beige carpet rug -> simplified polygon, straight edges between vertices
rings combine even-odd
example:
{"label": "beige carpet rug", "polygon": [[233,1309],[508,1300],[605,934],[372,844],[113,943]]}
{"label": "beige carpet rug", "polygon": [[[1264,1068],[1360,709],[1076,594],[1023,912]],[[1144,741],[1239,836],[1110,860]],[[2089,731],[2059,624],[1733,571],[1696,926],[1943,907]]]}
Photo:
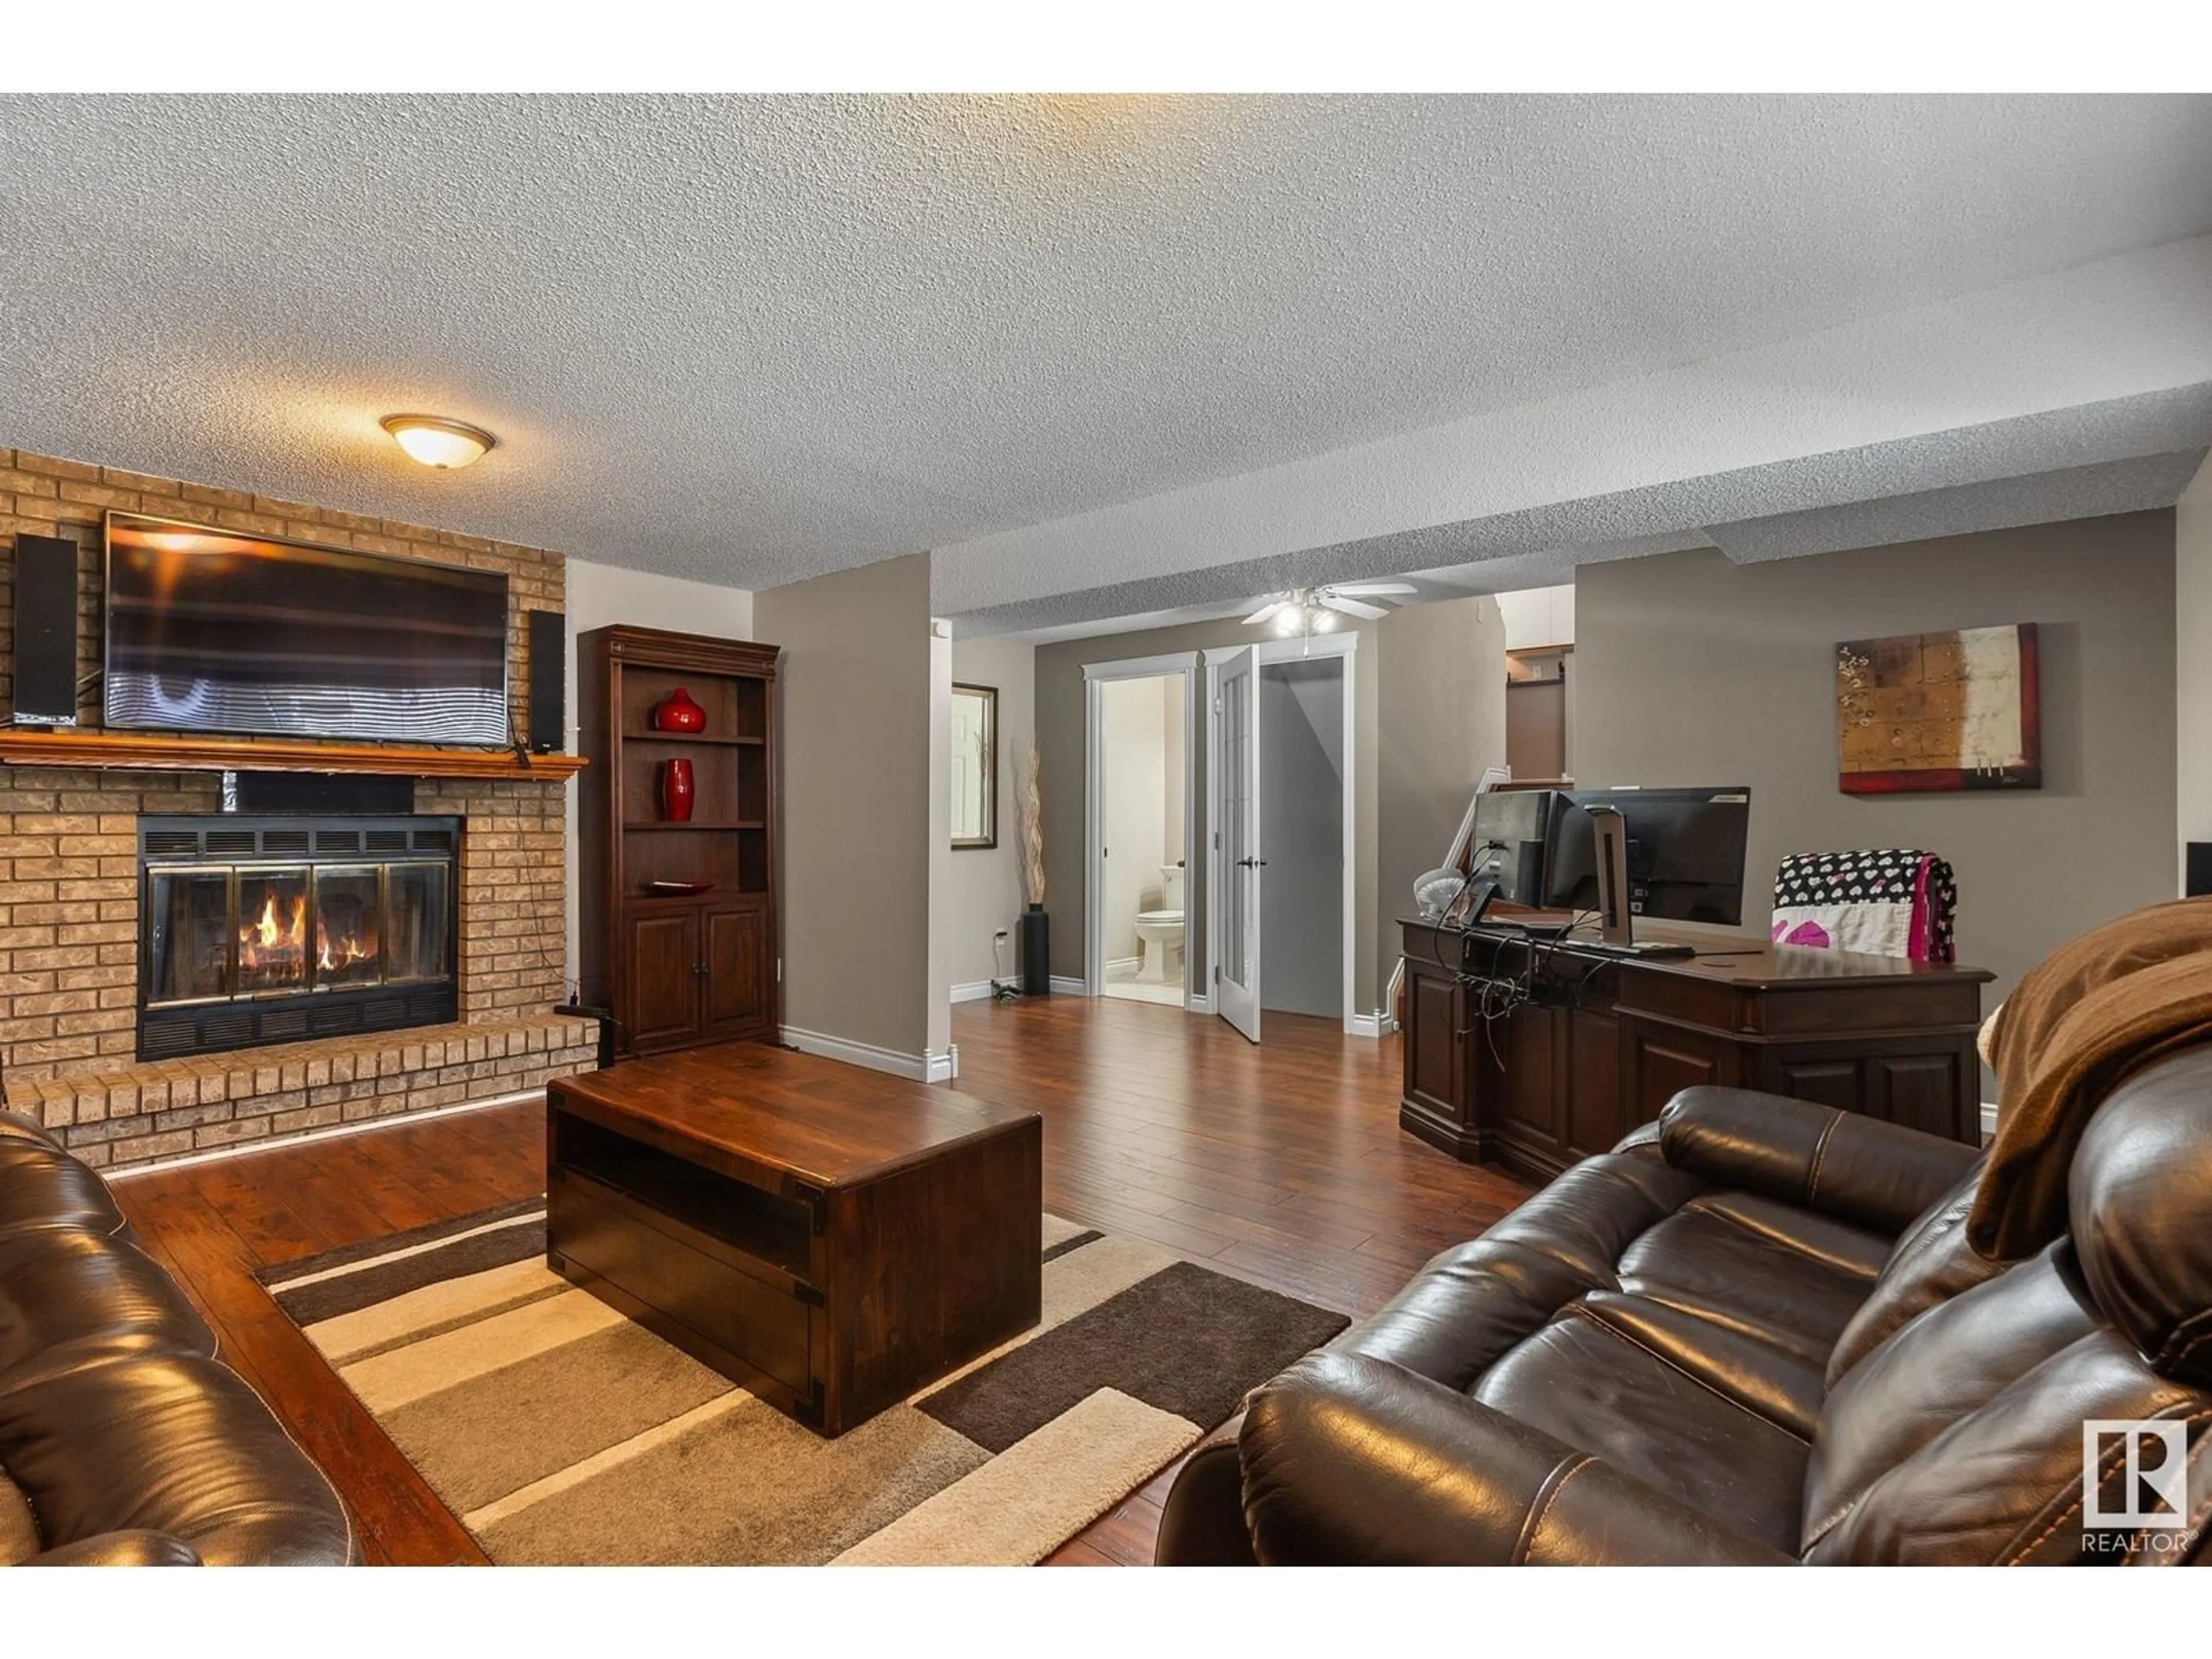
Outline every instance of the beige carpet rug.
{"label": "beige carpet rug", "polygon": [[1044,1220],[1043,1316],[1039,1327],[835,1441],[825,1441],[546,1269],[543,1203],[534,1201],[273,1269],[263,1282],[496,1563],[545,1565],[1030,1564],[1049,1554],[1236,1410],[1244,1393],[1345,1327],[1345,1317],[1188,1262],[1144,1241],[1107,1237],[1047,1214]]}

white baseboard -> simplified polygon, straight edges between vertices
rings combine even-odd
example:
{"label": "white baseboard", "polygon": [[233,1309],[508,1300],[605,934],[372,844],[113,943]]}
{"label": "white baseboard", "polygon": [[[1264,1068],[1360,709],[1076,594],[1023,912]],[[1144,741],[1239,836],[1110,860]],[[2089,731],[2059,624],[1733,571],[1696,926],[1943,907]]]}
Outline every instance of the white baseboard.
{"label": "white baseboard", "polygon": [[1354,1014],[1346,1024],[1349,1035],[1378,1039],[1394,1033],[1398,1028],[1394,1017],[1379,1012],[1370,1014]]}
{"label": "white baseboard", "polygon": [[1081,996],[1089,994],[1085,981],[1079,977],[1052,975],[1049,980],[1050,991],[1054,994]]}
{"label": "white baseboard", "polygon": [[1140,969],[1142,960],[1141,955],[1109,960],[1104,965],[1104,970],[1109,977],[1117,972],[1126,972],[1133,975]]}
{"label": "white baseboard", "polygon": [[938,1055],[908,1054],[799,1028],[785,1026],[781,1029],[781,1040],[789,1046],[806,1053],[922,1082],[948,1080],[957,1074],[957,1045]]}
{"label": "white baseboard", "polygon": [[1212,1014],[1215,1011],[1212,996],[1187,994],[1184,1005],[1187,1012],[1196,1014]]}
{"label": "white baseboard", "polygon": [[955,985],[951,988],[950,999],[953,1004],[989,1000],[993,994],[994,981],[987,980]]}

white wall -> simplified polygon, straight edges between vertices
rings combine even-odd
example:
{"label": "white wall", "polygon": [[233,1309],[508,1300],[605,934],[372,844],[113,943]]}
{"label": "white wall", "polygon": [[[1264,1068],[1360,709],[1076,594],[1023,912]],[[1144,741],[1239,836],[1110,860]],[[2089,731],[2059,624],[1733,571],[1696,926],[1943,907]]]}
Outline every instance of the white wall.
{"label": "white wall", "polygon": [[[1034,737],[1034,645],[995,639],[957,640],[951,644],[951,678],[956,683],[994,688],[997,695],[997,848],[951,849],[934,930],[943,937],[945,971],[953,996],[980,996],[994,976],[1018,976],[1017,921],[1024,907],[1020,878],[1018,776],[1020,758]],[[994,958],[994,934],[1003,928],[1008,937]]]}
{"label": "white wall", "polygon": [[1510,651],[1573,644],[1575,586],[1570,583],[1554,586],[1500,593],[1494,597],[1504,625],[1504,648]]}
{"label": "white wall", "polygon": [[1185,749],[1185,681],[1180,675],[1162,679],[1163,811],[1162,834],[1164,862],[1188,859],[1189,849],[1183,847],[1187,769]]}
{"label": "white wall", "polygon": [[[566,748],[573,753],[578,745],[576,637],[598,627],[621,623],[740,640],[752,638],[753,595],[747,590],[672,578],[570,558],[566,564]],[[567,787],[568,905],[565,928],[566,977],[572,989],[580,975],[577,787],[573,780]]]}
{"label": "white wall", "polygon": [[[1176,749],[1181,750],[1180,679],[1152,678],[1103,682],[1103,826],[1106,854],[1101,912],[1105,963],[1141,956],[1134,921],[1139,912],[1164,905],[1162,865],[1182,854],[1166,834],[1169,768],[1182,772],[1182,755],[1170,753],[1167,735],[1170,687],[1175,694]],[[1179,810],[1175,840],[1180,841]]]}
{"label": "white wall", "polygon": [[2178,842],[2212,840],[2212,459],[2208,459],[2175,507],[2177,687]]}

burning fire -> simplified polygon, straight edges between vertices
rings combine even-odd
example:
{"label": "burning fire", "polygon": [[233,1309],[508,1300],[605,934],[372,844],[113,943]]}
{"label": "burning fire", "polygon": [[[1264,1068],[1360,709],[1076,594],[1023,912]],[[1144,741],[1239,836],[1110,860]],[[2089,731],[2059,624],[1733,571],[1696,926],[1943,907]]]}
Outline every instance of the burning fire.
{"label": "burning fire", "polygon": [[[304,894],[289,900],[281,916],[277,896],[273,890],[264,892],[264,902],[258,918],[245,925],[240,934],[240,967],[244,971],[295,979],[304,976],[306,957],[307,901]],[[348,932],[333,938],[320,916],[315,925],[315,966],[323,972],[337,972],[359,963],[372,961],[376,954],[373,938],[364,940]]]}
{"label": "burning fire", "polygon": [[272,890],[264,895],[264,905],[258,921],[249,923],[240,933],[240,965],[244,969],[286,968],[304,952],[306,897],[302,895],[290,902],[289,922],[279,920],[276,896]]}
{"label": "burning fire", "polygon": [[349,933],[343,935],[334,945],[326,929],[319,920],[317,929],[319,969],[332,971],[373,957],[374,953]]}

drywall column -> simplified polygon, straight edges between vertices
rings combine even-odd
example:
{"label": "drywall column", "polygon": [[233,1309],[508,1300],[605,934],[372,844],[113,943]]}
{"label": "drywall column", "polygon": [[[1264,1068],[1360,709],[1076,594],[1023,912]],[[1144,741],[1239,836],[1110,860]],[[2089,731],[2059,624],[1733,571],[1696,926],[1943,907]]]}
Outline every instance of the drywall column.
{"label": "drywall column", "polygon": [[2175,568],[2177,797],[2179,842],[2212,840],[2212,459],[2207,459],[2174,508]]}
{"label": "drywall column", "polygon": [[933,1012],[950,1001],[945,987],[936,988],[931,927],[933,842],[948,833],[933,730],[945,718],[930,616],[929,556],[922,553],[757,592],[753,615],[758,635],[783,647],[780,702],[785,1037],[797,1047],[910,1075],[921,1075],[931,1045]]}
{"label": "drywall column", "polygon": [[942,1081],[957,1075],[957,1057],[951,1040],[951,713],[952,644],[950,623],[933,619],[930,631],[928,876],[927,879],[928,974],[925,1048],[928,1074]]}
{"label": "drywall column", "polygon": [[1377,984],[1387,987],[1396,967],[1400,942],[1395,919],[1413,912],[1413,883],[1443,861],[1484,770],[1504,763],[1505,747],[1504,629],[1495,601],[1471,599],[1407,607],[1379,623],[1379,674],[1377,912],[1379,916]]}
{"label": "drywall column", "polygon": [[[941,921],[946,933],[947,976],[954,1000],[987,998],[992,978],[1018,974],[1018,920],[1024,908],[1020,873],[1018,780],[1020,759],[1034,738],[1035,646],[1024,642],[985,639],[953,641],[951,678],[957,684],[988,686],[997,691],[996,766],[997,847],[952,850]],[[994,954],[994,938],[1001,929],[1008,935],[1005,945]]]}

